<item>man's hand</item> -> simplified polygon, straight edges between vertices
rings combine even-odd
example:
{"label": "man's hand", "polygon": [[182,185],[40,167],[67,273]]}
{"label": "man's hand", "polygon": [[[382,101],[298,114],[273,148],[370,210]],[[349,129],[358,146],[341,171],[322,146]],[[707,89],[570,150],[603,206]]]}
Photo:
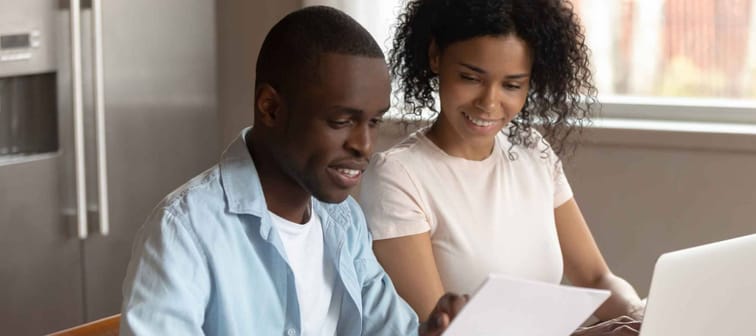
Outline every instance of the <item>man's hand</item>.
{"label": "man's hand", "polygon": [[622,316],[611,320],[605,321],[589,327],[580,328],[573,333],[572,336],[637,336],[639,333],[641,322],[626,316]]}
{"label": "man's hand", "polygon": [[429,316],[428,320],[421,324],[419,328],[419,335],[426,336],[433,336],[440,335],[447,328],[450,323],[456,316],[469,299],[469,295],[459,295],[447,293],[439,300],[436,306]]}

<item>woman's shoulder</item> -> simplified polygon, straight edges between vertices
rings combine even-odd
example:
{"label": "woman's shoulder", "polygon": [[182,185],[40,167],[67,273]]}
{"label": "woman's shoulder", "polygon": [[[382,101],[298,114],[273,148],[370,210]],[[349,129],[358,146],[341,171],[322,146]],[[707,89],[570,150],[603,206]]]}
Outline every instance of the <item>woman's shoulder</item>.
{"label": "woman's shoulder", "polygon": [[506,129],[497,135],[497,143],[506,157],[513,161],[522,160],[535,163],[548,163],[552,164],[559,159],[553,150],[550,143],[546,140],[538,130],[532,128],[513,142],[510,138],[510,129]]}
{"label": "woman's shoulder", "polygon": [[384,151],[374,154],[371,160],[384,164],[390,162],[400,162],[409,163],[415,161],[420,156],[424,155],[426,148],[424,148],[424,130],[419,130],[412,133],[388,149]]}
{"label": "woman's shoulder", "polygon": [[386,150],[375,154],[371,158],[369,166],[363,176],[362,185],[370,185],[374,183],[389,181],[402,181],[402,183],[413,181],[418,178],[418,172],[428,169],[427,164],[429,163],[424,135],[421,131],[416,131]]}

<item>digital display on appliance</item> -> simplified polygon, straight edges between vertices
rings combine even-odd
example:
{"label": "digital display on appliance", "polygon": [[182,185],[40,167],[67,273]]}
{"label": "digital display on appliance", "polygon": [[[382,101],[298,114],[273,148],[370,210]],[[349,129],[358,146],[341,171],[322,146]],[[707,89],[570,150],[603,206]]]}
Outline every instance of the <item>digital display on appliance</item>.
{"label": "digital display on appliance", "polygon": [[12,35],[0,35],[0,49],[22,48],[26,48],[30,47],[30,34],[14,34]]}

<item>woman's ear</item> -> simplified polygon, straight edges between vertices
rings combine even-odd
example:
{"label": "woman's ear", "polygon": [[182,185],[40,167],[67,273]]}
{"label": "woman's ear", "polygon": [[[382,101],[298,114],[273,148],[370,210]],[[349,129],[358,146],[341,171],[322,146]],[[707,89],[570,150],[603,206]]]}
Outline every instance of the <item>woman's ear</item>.
{"label": "woman's ear", "polygon": [[429,64],[431,71],[435,74],[439,74],[440,62],[440,51],[436,42],[435,39],[432,39],[429,46],[428,53],[429,60]]}
{"label": "woman's ear", "polygon": [[268,84],[262,84],[256,89],[255,100],[255,119],[254,121],[255,125],[261,124],[270,127],[274,127],[277,121],[280,120],[281,110],[282,104],[281,97],[275,88]]}

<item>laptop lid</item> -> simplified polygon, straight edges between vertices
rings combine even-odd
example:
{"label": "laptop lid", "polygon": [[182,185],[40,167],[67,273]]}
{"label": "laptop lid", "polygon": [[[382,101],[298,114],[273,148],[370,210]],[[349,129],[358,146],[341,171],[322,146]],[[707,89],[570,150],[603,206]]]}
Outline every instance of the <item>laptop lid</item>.
{"label": "laptop lid", "polygon": [[678,336],[745,335],[756,335],[756,274],[756,234],[746,236],[663,254],[656,263],[644,318],[640,332],[640,336]]}

